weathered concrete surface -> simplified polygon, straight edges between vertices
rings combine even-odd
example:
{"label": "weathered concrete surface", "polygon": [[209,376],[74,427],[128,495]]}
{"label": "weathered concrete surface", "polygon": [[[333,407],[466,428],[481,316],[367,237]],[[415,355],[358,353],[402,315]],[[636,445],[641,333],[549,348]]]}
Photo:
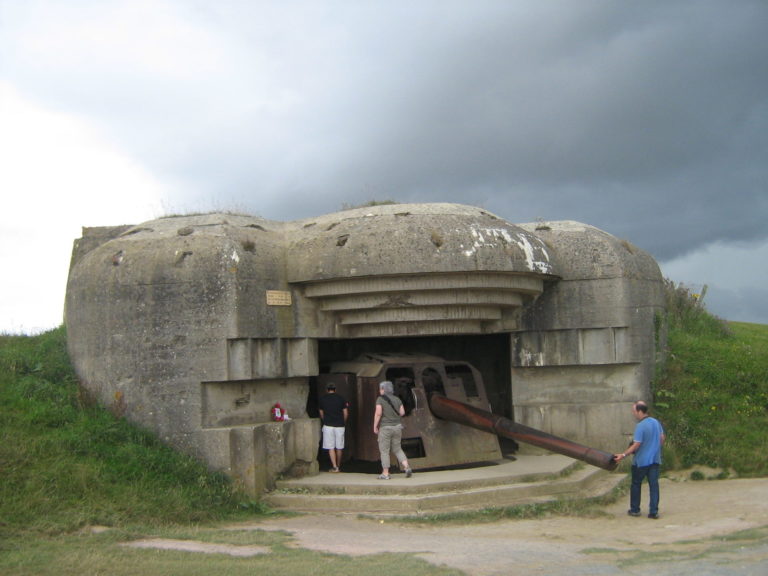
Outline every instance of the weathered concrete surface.
{"label": "weathered concrete surface", "polygon": [[512,395],[516,420],[538,429],[569,438],[583,438],[585,443],[619,449],[626,445],[626,439],[619,441],[617,436],[630,436],[635,423],[628,416],[631,403],[639,399],[649,400],[649,387],[665,345],[665,318],[663,285],[659,268],[651,256],[627,242],[588,225],[575,222],[553,222],[520,225],[525,229],[538,234],[565,265],[561,266],[561,279],[547,288],[540,298],[525,310],[524,328],[513,335]]}
{"label": "weathered concrete surface", "polygon": [[[74,247],[66,298],[66,317],[70,354],[83,385],[116,412],[156,432],[165,441],[238,478],[254,492],[271,485],[280,473],[316,470],[318,421],[306,419],[308,380],[319,373],[321,360],[318,356],[318,340],[512,334],[512,409],[519,422],[609,450],[620,448],[632,423],[625,403],[646,395],[659,346],[662,278],[649,255],[599,230],[577,223],[516,226],[479,208],[450,204],[415,204],[364,208],[288,223],[273,222],[257,217],[215,214],[159,219],[136,226],[85,229]],[[291,429],[269,434],[266,442],[245,440],[259,434],[254,428],[269,423],[269,409],[279,401],[295,421]]]}
{"label": "weathered concrete surface", "polygon": [[290,224],[288,282],[302,282],[343,278],[388,275],[419,274],[427,270],[433,273],[475,272],[479,271],[521,273],[556,274],[553,256],[539,237],[488,212],[477,208],[453,204],[408,204],[371,207],[337,213]]}
{"label": "weathered concrete surface", "polygon": [[623,473],[609,473],[592,466],[586,466],[573,459],[556,454],[542,455],[522,455],[514,460],[502,459],[478,467],[417,471],[409,479],[401,472],[393,473],[391,481],[384,482],[377,479],[377,473],[350,471],[342,466],[343,473],[322,473],[312,477],[278,480],[275,490],[265,496],[266,503],[272,507],[287,511],[312,512],[326,512],[330,514],[356,514],[365,513],[384,517],[427,515],[550,502],[569,499],[599,498],[608,495],[627,479]]}

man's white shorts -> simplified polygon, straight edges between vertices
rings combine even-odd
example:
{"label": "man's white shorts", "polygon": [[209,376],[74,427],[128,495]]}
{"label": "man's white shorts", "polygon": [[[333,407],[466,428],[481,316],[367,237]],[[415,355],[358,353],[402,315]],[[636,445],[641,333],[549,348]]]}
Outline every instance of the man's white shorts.
{"label": "man's white shorts", "polygon": [[323,445],[321,446],[325,449],[338,449],[340,450],[344,448],[345,431],[345,427],[333,427],[324,425],[322,428]]}

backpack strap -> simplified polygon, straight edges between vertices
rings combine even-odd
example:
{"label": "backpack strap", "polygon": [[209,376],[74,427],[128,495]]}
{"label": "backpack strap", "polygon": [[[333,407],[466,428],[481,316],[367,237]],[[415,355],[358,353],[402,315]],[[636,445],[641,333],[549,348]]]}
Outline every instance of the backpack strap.
{"label": "backpack strap", "polygon": [[383,397],[392,408],[397,416],[399,417],[400,415],[399,410],[397,409],[392,401],[387,394],[384,394]]}

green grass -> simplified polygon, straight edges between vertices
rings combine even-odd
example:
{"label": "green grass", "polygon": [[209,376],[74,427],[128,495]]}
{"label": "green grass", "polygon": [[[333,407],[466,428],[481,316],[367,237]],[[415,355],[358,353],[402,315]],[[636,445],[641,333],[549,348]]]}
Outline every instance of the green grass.
{"label": "green grass", "polygon": [[678,287],[670,309],[669,356],[665,373],[654,384],[656,414],[664,425],[668,440],[665,449],[666,465],[678,468],[702,465],[734,471],[741,476],[768,476],[768,433],[768,326],[743,323],[725,323],[711,315],[692,297],[686,302]]}
{"label": "green grass", "polygon": [[79,389],[66,353],[65,330],[60,328],[38,336],[0,336],[0,483],[0,534],[70,532],[88,525],[114,526],[135,524],[156,525],[175,523],[205,522],[259,510],[259,505],[234,490],[226,477],[209,473],[202,464],[163,445],[152,435],[98,407]]}

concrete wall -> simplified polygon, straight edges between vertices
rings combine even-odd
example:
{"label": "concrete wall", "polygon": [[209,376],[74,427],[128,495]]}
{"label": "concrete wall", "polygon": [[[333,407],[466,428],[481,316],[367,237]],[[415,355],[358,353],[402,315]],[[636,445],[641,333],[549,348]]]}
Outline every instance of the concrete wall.
{"label": "concrete wall", "polygon": [[[66,314],[70,355],[83,385],[114,411],[157,433],[165,442],[206,461],[213,468],[227,472],[255,493],[270,486],[278,474],[314,472],[320,424],[305,413],[310,378],[318,374],[318,341],[325,339],[370,339],[511,334],[512,408],[518,421],[607,449],[632,426],[624,405],[646,395],[657,351],[655,317],[662,312],[660,272],[649,255],[599,230],[578,223],[553,223],[548,226],[515,226],[479,208],[449,204],[413,204],[358,209],[285,224],[254,217],[218,214],[159,219],[136,226],[85,229],[75,244],[67,289]],[[294,421],[282,424],[269,423],[269,410],[276,401],[286,407]]]}
{"label": "concrete wall", "polygon": [[521,226],[539,236],[559,257],[561,280],[548,285],[541,297],[525,311],[524,328],[512,335],[512,399],[516,421],[609,451],[623,449],[634,426],[629,406],[636,400],[650,401],[650,386],[664,343],[664,298],[660,272],[657,264],[648,254],[628,243],[590,226],[573,221]]}
{"label": "concrete wall", "polygon": [[[297,452],[307,459],[305,467],[311,471],[316,447],[286,447],[284,438],[273,431],[268,435],[286,451],[285,465],[266,467],[263,479],[239,460],[265,460],[275,447],[253,439],[271,428],[257,427],[255,434],[247,431],[255,425],[269,423],[271,405],[280,400],[294,420],[286,429],[305,426],[308,378],[317,372],[315,340],[280,338],[291,334],[293,323],[281,317],[292,308],[266,304],[266,292],[285,290],[282,230],[258,219],[223,215],[161,219],[132,228],[89,229],[75,247],[67,290],[66,317],[70,355],[82,383],[113,411],[158,434],[165,442],[211,463],[212,467],[245,478],[245,486],[268,486],[277,474],[294,467]],[[216,434],[209,431],[224,425],[233,428],[232,434]],[[211,439],[216,437],[223,447],[214,447]],[[299,438],[313,440],[312,434],[302,433]],[[319,430],[317,421],[309,424]]]}

